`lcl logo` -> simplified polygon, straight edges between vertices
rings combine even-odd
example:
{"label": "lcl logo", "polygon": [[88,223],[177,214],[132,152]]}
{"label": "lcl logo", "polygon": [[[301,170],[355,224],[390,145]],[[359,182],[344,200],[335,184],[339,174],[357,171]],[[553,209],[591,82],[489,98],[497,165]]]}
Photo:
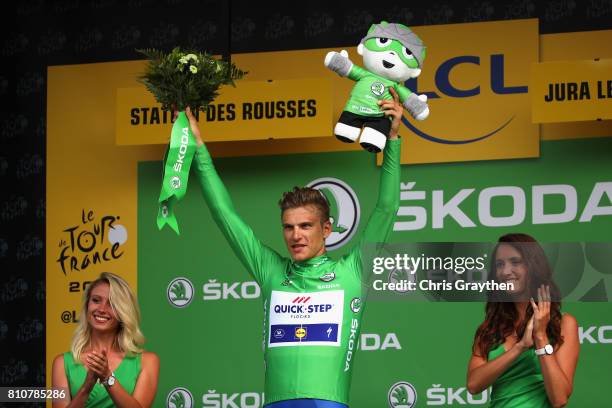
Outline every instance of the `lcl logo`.
{"label": "lcl logo", "polygon": [[[467,56],[459,56],[448,59],[438,66],[435,73],[435,84],[439,93],[432,91],[418,91],[418,78],[413,78],[405,82],[406,87],[418,94],[426,94],[429,99],[435,99],[442,98],[440,93],[446,96],[456,98],[465,98],[477,96],[481,93],[480,88],[480,84],[468,89],[462,89],[458,88],[452,84],[450,78],[452,70],[456,67],[462,64],[468,64],[480,66],[481,62],[481,56],[465,55]],[[493,93],[499,95],[521,94],[529,92],[527,85],[513,86],[507,86],[505,83],[504,68],[504,54],[494,54],[490,56],[490,81],[489,85]],[[515,118],[512,114],[505,122],[498,125],[491,131],[481,135],[471,135],[467,137],[461,137],[451,138],[431,135],[426,133],[419,129],[406,119],[406,117],[402,118],[404,125],[417,135],[431,142],[456,145],[476,142],[492,136],[503,129]]]}

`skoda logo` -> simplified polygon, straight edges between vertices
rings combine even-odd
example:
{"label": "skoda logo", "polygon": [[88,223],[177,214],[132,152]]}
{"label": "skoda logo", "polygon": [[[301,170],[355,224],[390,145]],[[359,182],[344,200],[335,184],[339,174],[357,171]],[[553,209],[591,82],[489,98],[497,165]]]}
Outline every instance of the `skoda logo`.
{"label": "skoda logo", "polygon": [[161,208],[161,211],[163,218],[167,218],[169,214],[168,206],[164,204]]}
{"label": "skoda logo", "polygon": [[385,89],[384,83],[377,81],[371,85],[371,90],[375,95],[380,96],[384,93]]}
{"label": "skoda logo", "polygon": [[329,250],[337,249],[348,243],[355,233],[359,224],[360,216],[360,205],[356,194],[349,185],[341,180],[334,178],[320,178],[311,182],[306,186],[318,189],[326,198],[330,207],[330,221],[332,225],[332,232],[327,238],[325,242],[326,248]]}
{"label": "skoda logo", "polygon": [[194,406],[193,401],[193,396],[190,391],[185,388],[181,387],[177,387],[170,391],[167,398],[166,404],[166,408],[191,408]]}
{"label": "skoda logo", "polygon": [[360,298],[358,297],[354,297],[356,298],[353,298],[350,304],[350,306],[351,310],[355,313],[357,313],[360,311],[362,304],[362,302]]}
{"label": "skoda logo", "polygon": [[194,288],[191,282],[186,278],[180,277],[176,278],[170,282],[167,288],[167,297],[169,302],[174,306],[178,308],[182,308],[188,306],[191,302],[193,298],[194,292]]}
{"label": "skoda logo", "polygon": [[394,384],[390,389],[388,393],[388,402],[390,408],[411,408],[415,406],[417,400],[417,396],[415,388],[411,384],[407,382],[402,381]]}
{"label": "skoda logo", "polygon": [[[403,281],[413,282],[417,282],[415,273],[410,273],[411,269],[405,270],[407,269],[393,269],[389,274],[388,278],[388,282],[397,284]],[[405,293],[411,291],[407,287],[402,289],[395,289],[395,292]]]}
{"label": "skoda logo", "polygon": [[180,188],[181,184],[181,181],[179,177],[177,176],[173,176],[171,179],[170,183],[172,188],[175,189],[176,189]]}

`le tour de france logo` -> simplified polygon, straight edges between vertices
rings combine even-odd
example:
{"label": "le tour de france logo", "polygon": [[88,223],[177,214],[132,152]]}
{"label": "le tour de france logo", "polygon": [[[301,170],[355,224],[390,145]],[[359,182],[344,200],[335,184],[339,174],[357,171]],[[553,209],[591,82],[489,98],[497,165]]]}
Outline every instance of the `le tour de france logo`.
{"label": "le tour de france logo", "polygon": [[189,305],[193,299],[194,293],[194,288],[192,283],[189,279],[182,277],[177,277],[171,281],[168,285],[167,290],[167,298],[170,304],[178,308],[183,308]]}
{"label": "le tour de france logo", "polygon": [[111,262],[121,257],[124,253],[123,246],[128,238],[128,232],[125,226],[120,224],[120,215],[100,215],[91,210],[82,209],[79,221],[65,228],[59,243],[59,253],[56,260],[64,275],[74,272],[86,271],[90,266]]}
{"label": "le tour de france logo", "polygon": [[171,390],[168,394],[166,404],[166,408],[192,408],[194,405],[194,401],[193,396],[190,391],[182,387],[178,387]]}
{"label": "le tour de france logo", "polygon": [[332,225],[332,232],[326,240],[325,244],[328,250],[334,250],[339,248],[349,242],[354,235],[358,227],[360,218],[360,207],[357,195],[350,186],[341,180],[334,178],[320,178],[310,182],[307,186],[319,190],[325,197],[329,203],[330,211],[330,221]]}

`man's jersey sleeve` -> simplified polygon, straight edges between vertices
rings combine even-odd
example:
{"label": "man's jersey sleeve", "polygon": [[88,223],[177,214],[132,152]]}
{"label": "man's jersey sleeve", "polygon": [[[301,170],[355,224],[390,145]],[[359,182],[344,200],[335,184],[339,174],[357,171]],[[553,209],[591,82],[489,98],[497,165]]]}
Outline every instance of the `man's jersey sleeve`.
{"label": "man's jersey sleeve", "polygon": [[283,262],[283,258],[276,252],[263,244],[255,236],[252,230],[236,212],[228,192],[220,178],[214,166],[210,154],[203,144],[196,152],[196,170],[204,196],[214,220],[239,259],[261,287],[266,280],[271,270],[275,269],[276,264]]}
{"label": "man's jersey sleeve", "polygon": [[359,239],[351,250],[347,256],[346,261],[351,263],[353,266],[352,270],[361,271],[361,246],[366,243],[383,243],[387,241],[392,231],[393,223],[399,207],[400,197],[400,175],[401,171],[400,160],[400,155],[401,139],[388,140],[384,152],[383,164],[381,170],[378,199],[375,207]]}

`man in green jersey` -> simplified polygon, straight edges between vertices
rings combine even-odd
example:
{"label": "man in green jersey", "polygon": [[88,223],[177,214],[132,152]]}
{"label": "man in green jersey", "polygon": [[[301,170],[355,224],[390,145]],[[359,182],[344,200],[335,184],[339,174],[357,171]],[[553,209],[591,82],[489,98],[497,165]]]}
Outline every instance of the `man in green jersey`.
{"label": "man in green jersey", "polygon": [[381,183],[376,207],[359,240],[348,254],[338,260],[333,260],[326,255],[325,240],[332,232],[327,201],[319,191],[309,188],[297,188],[284,194],[281,202],[283,235],[291,258],[284,257],[260,242],[253,231],[237,214],[226,189],[215,170],[210,156],[201,139],[196,120],[188,109],[187,114],[198,145],[195,162],[204,197],[214,219],[237,256],[261,288],[265,312],[264,323],[266,372],[265,377],[265,403],[268,408],[301,407],[320,407],[331,408],[346,407],[348,403],[353,358],[356,351],[366,291],[362,285],[362,274],[369,274],[370,270],[362,270],[361,242],[385,242],[392,229],[393,221],[399,206],[400,168],[400,141],[397,135],[403,109],[396,92],[391,88],[393,99],[379,102],[380,109],[391,120],[391,129],[381,172]]}

